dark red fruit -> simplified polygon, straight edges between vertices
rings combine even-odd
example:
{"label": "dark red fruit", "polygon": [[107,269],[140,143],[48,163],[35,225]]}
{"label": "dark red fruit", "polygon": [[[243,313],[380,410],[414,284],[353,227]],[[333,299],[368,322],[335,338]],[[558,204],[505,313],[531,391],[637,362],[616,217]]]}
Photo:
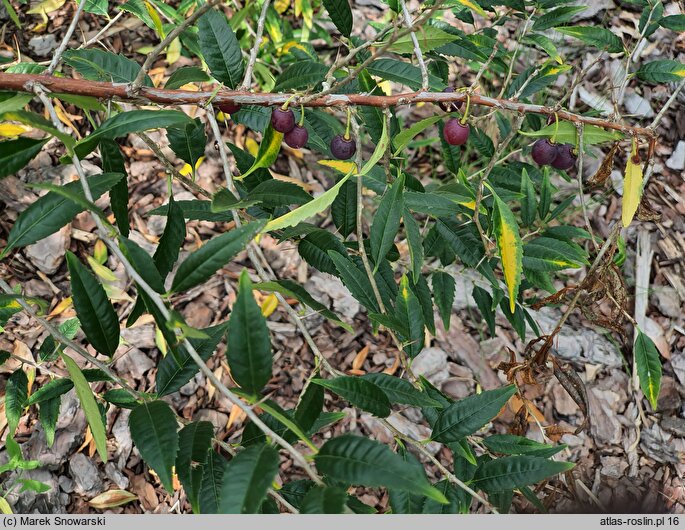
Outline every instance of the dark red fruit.
{"label": "dark red fruit", "polygon": [[[448,112],[455,112],[461,108],[463,101],[459,101],[457,102],[439,102],[439,106],[443,111]],[[448,87],[443,90],[444,93],[454,93],[456,88],[452,87]]]}
{"label": "dark red fruit", "polygon": [[443,135],[446,142],[451,145],[463,145],[467,140],[470,132],[470,128],[468,124],[463,124],[456,118],[450,118],[445,124],[443,131]]}
{"label": "dark red fruit", "polygon": [[533,145],[531,154],[533,159],[537,164],[542,166],[551,164],[557,156],[559,147],[556,143],[552,143],[549,139],[541,139],[536,141]]}
{"label": "dark red fruit", "polygon": [[289,109],[285,110],[278,108],[272,110],[271,120],[271,124],[276,131],[283,133],[287,133],[294,129],[296,123],[293,111]]}
{"label": "dark red fruit", "polygon": [[240,104],[235,104],[227,102],[226,103],[222,103],[218,105],[219,110],[225,114],[227,114],[231,115],[237,113],[241,108]]}
{"label": "dark red fruit", "polygon": [[341,134],[336,136],[331,140],[330,149],[334,157],[340,160],[346,160],[351,158],[356,153],[356,144],[354,140],[350,138],[346,138]]}
{"label": "dark red fruit", "polygon": [[300,125],[296,125],[292,130],[285,134],[284,139],[287,145],[294,149],[298,149],[304,147],[308,140],[308,132],[306,128]]}
{"label": "dark red fruit", "polygon": [[570,144],[562,144],[558,146],[557,155],[551,164],[554,168],[562,170],[568,170],[575,166],[577,160],[577,156],[574,152],[574,146]]}

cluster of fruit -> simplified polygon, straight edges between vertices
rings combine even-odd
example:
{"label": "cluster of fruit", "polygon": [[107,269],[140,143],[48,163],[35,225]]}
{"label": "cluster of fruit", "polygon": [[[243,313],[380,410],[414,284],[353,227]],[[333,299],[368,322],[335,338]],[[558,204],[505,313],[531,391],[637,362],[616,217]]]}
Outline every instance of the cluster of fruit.
{"label": "cluster of fruit", "polygon": [[573,145],[569,144],[557,144],[548,139],[541,139],[536,141],[533,145],[531,153],[533,160],[540,165],[550,165],[556,169],[567,170],[575,166],[577,159]]}
{"label": "cluster of fruit", "polygon": [[[573,144],[558,144],[548,139],[540,139],[535,142],[532,148],[532,158],[538,165],[550,165],[556,169],[565,170],[571,169],[576,163],[577,157]],[[299,149],[306,145],[309,135],[304,123],[303,114],[298,125],[293,111],[286,107],[274,107],[271,117],[271,124],[273,129],[284,134],[284,140],[290,148]],[[467,111],[461,118],[449,118],[443,127],[443,136],[446,142],[451,145],[464,145],[468,139],[470,132],[470,128],[467,122],[468,106]],[[330,149],[333,156],[340,160],[348,160],[356,153],[356,143],[347,132],[333,137],[330,144]],[[458,112],[462,105],[462,101],[439,103],[440,108],[446,112]],[[223,113],[233,114],[239,110],[241,106],[228,103],[223,103],[220,107]],[[448,87],[443,92],[452,93],[456,90],[452,87]]]}

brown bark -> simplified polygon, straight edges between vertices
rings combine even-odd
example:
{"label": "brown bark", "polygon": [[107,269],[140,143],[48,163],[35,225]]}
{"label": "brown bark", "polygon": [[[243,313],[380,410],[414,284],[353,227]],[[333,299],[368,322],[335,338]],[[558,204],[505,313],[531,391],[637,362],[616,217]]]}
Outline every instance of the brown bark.
{"label": "brown bark", "polygon": [[[205,104],[213,94],[208,91],[198,91],[173,90],[148,87],[141,87],[137,94],[132,93],[128,84],[103,82],[30,74],[18,74],[0,73],[0,89],[27,92],[33,92],[34,84],[41,84],[48,92],[90,96],[102,99],[116,99],[134,102],[141,104],[178,105],[188,104],[201,105]],[[533,113],[551,116],[557,113],[559,119],[575,123],[584,123],[618,131],[631,135],[654,138],[656,134],[651,128],[632,126],[599,118],[584,116],[548,106],[535,105],[504,99],[492,98],[475,94],[470,96],[471,104],[495,108],[507,111],[521,113]],[[465,92],[448,93],[419,91],[388,96],[381,96],[361,94],[330,94],[303,103],[309,107],[329,107],[354,105],[384,107],[416,104],[421,102],[434,103],[466,100]],[[257,93],[241,91],[219,91],[212,100],[217,106],[225,103],[267,106],[281,105],[289,98],[291,94]],[[294,98],[289,102],[294,106],[299,104],[299,98]]]}

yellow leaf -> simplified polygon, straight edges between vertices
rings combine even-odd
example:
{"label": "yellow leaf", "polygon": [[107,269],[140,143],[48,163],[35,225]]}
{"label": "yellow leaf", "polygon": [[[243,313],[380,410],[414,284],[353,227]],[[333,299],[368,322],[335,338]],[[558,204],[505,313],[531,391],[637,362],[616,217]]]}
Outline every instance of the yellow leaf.
{"label": "yellow leaf", "polygon": [[180,58],[181,54],[181,44],[180,40],[176,37],[171,43],[167,49],[166,56],[166,61],[168,65],[172,65]]}
{"label": "yellow leaf", "polygon": [[120,506],[132,501],[137,500],[137,495],[124,490],[114,489],[105,492],[95,497],[87,502],[90,506],[96,509],[106,509]]}
{"label": "yellow leaf", "polygon": [[284,54],[289,52],[291,48],[296,48],[308,54],[309,54],[309,52],[304,46],[299,43],[295,41],[289,41],[283,45],[280,50],[281,54]]}
{"label": "yellow leaf", "polygon": [[101,278],[106,282],[113,283],[113,284],[118,282],[118,279],[114,273],[106,267],[97,262],[93,257],[89,256],[88,255],[87,260],[93,271]]}
{"label": "yellow leaf", "polygon": [[25,125],[10,123],[2,123],[0,126],[0,136],[7,137],[15,137],[32,130],[31,127]]}
{"label": "yellow leaf", "polygon": [[350,162],[338,160],[321,160],[317,162],[324,166],[329,167],[338,171],[341,173],[345,174],[356,171],[356,165],[354,162]]}
{"label": "yellow leaf", "polygon": [[72,303],[72,297],[67,297],[57,304],[54,309],[50,312],[49,316],[51,317],[58,316],[68,309]]}
{"label": "yellow leaf", "polygon": [[274,9],[280,14],[284,13],[288,8],[290,5],[290,0],[276,0],[273,5],[274,5]]}
{"label": "yellow leaf", "polygon": [[245,141],[245,146],[248,152],[254,157],[256,157],[259,150],[259,144],[251,137],[247,137]]}
{"label": "yellow leaf", "polygon": [[[179,173],[186,177],[191,175],[193,174],[193,170],[190,164],[186,163],[181,169]],[[205,156],[201,156],[196,162],[195,167],[195,171],[196,171],[204,160]]]}
{"label": "yellow leaf", "polygon": [[474,2],[470,0],[457,0],[460,4],[474,11],[480,15],[487,18],[488,16],[486,12],[477,4]]}
{"label": "yellow leaf", "polygon": [[624,227],[629,226],[633,219],[638,208],[641,199],[643,178],[642,169],[637,153],[636,147],[633,147],[627,161],[623,188],[622,211],[622,222]]}
{"label": "yellow leaf", "polygon": [[28,14],[38,14],[38,15],[50,13],[58,9],[64,5],[65,0],[44,0],[38,4],[34,7],[27,11]]}
{"label": "yellow leaf", "polygon": [[153,5],[149,2],[145,0],[145,6],[148,12],[148,13],[154,24],[157,32],[161,39],[164,39],[165,37],[164,31],[161,19],[157,11]]}
{"label": "yellow leaf", "polygon": [[168,350],[166,341],[161,331],[158,327],[155,327],[155,341],[156,345],[164,358],[166,355]]}
{"label": "yellow leaf", "polygon": [[0,513],[3,514],[10,515],[8,514],[13,514],[13,512],[9,504],[5,499],[5,498],[0,496]]}
{"label": "yellow leaf", "polygon": [[275,294],[276,293],[272,293],[266,297],[265,297],[261,305],[261,310],[263,317],[267,318],[275,311],[278,306],[278,299]]}
{"label": "yellow leaf", "polygon": [[491,190],[495,201],[494,224],[494,230],[502,265],[505,282],[507,286],[510,302],[510,310],[513,315],[521,281],[523,250],[522,243],[519,232],[519,228],[515,218],[508,206]]}

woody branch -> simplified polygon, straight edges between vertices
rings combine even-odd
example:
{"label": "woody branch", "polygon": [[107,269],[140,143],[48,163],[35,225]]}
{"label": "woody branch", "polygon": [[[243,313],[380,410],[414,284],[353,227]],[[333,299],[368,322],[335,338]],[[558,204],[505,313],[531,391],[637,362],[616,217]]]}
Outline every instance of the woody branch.
{"label": "woody branch", "polygon": [[[362,94],[329,94],[314,98],[278,93],[254,93],[243,91],[220,91],[216,95],[210,91],[198,91],[172,90],[142,86],[136,95],[131,95],[126,84],[73,79],[31,74],[18,74],[0,73],[0,89],[32,93],[34,84],[38,83],[53,93],[85,95],[103,99],[116,99],[144,104],[173,105],[204,105],[210,100],[216,105],[228,104],[270,106],[281,105],[288,100],[291,105],[303,105],[309,107],[371,106],[384,108],[422,103],[432,103],[465,101],[467,95],[462,92],[449,93],[420,91],[385,96]],[[517,113],[530,113],[552,116],[556,113],[559,119],[575,123],[581,123],[619,131],[626,134],[650,138],[655,138],[654,128],[634,126],[594,117],[585,116],[551,106],[522,103],[512,99],[494,98],[476,94],[471,94],[471,104]]]}

